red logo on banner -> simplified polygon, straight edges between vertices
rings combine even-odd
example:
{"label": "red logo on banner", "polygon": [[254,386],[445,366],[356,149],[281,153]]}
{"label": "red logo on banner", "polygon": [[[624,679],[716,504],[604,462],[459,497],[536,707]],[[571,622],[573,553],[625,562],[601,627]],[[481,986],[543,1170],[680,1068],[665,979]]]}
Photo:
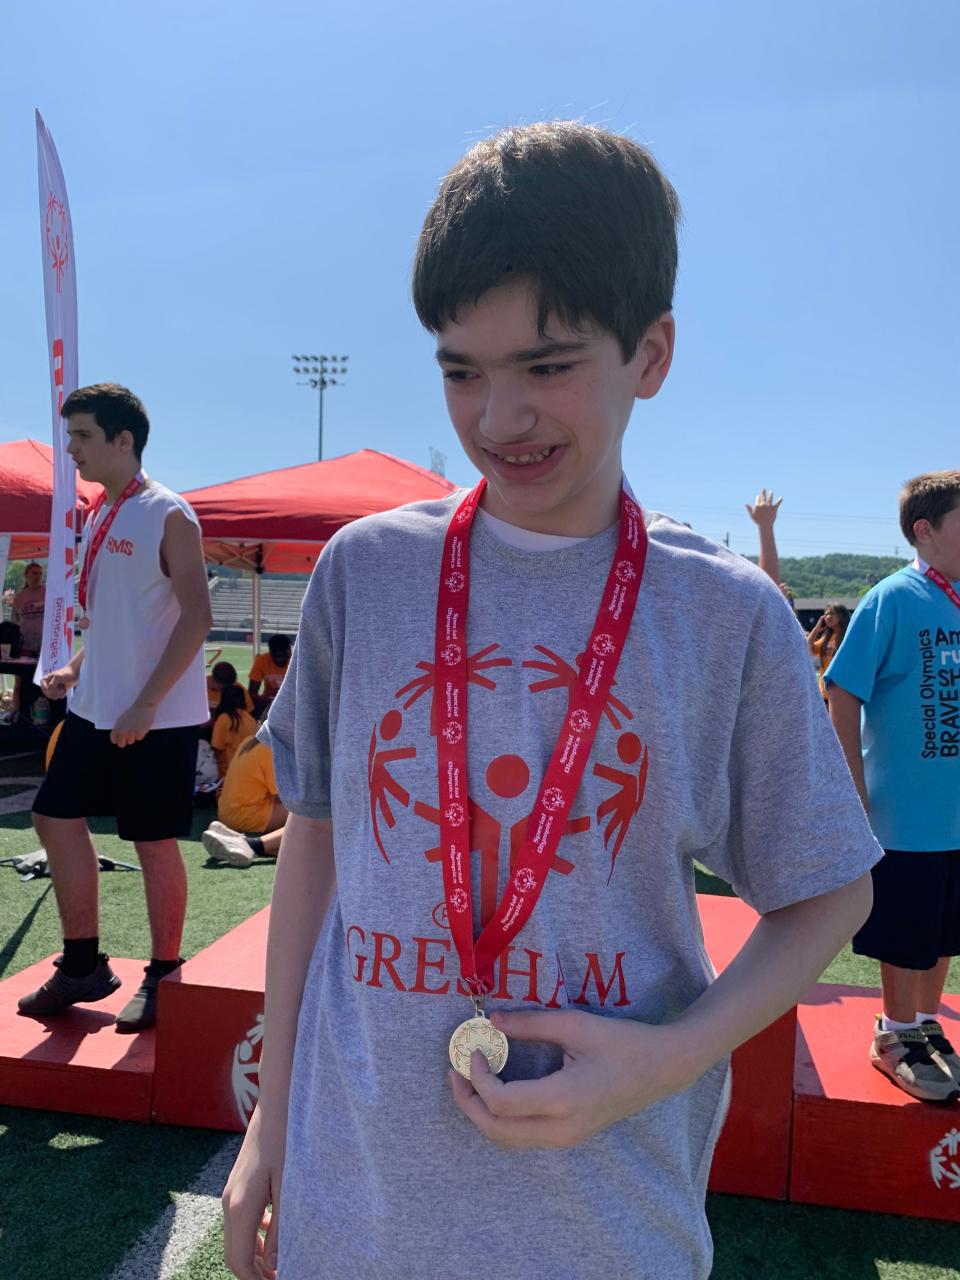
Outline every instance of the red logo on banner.
{"label": "red logo on banner", "polygon": [[69,259],[69,239],[67,227],[67,216],[64,203],[51,191],[47,204],[45,218],[45,239],[51,268],[55,274],[57,293],[61,292],[63,274]]}

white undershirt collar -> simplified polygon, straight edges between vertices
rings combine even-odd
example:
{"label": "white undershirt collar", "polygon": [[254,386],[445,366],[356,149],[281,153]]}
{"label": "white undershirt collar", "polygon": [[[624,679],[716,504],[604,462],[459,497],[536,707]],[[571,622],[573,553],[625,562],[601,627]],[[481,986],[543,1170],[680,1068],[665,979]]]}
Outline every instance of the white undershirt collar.
{"label": "white undershirt collar", "polygon": [[481,508],[477,512],[485,527],[503,543],[524,551],[539,551],[558,550],[585,541],[584,538],[550,534],[526,529],[512,524],[492,515]]}
{"label": "white undershirt collar", "polygon": [[[523,551],[544,551],[557,550],[584,542],[586,538],[543,533],[519,527],[492,515],[480,507],[478,511],[478,515],[487,529],[503,543]],[[629,497],[636,501],[636,496],[628,481],[624,476],[624,486]]]}

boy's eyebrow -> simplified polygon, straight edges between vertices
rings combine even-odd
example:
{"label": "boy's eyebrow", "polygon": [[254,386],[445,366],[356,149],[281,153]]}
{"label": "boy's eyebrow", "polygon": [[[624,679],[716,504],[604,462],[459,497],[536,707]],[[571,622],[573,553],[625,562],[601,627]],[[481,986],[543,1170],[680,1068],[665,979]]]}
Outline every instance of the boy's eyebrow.
{"label": "boy's eyebrow", "polygon": [[[505,358],[503,364],[520,364],[547,359],[559,355],[576,353],[585,350],[588,344],[583,341],[549,341],[534,347],[516,351]],[[476,366],[477,362],[472,356],[446,347],[439,347],[436,352],[437,363],[455,364],[469,366]]]}

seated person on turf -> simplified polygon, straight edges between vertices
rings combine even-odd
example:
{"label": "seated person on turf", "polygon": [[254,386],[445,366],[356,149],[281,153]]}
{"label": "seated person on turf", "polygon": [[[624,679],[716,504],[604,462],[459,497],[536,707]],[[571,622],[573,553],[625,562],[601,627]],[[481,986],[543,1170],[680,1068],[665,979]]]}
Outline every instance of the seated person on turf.
{"label": "seated person on turf", "polygon": [[[267,652],[258,654],[254,660],[249,675],[248,690],[254,699],[257,717],[261,718],[274,700],[283,682],[290,660],[292,649],[290,638],[282,633],[269,636]],[[259,693],[263,684],[263,695]]]}
{"label": "seated person on turf", "polygon": [[[419,238],[413,301],[432,334],[455,435],[484,480],[473,490],[359,519],[330,539],[310,580],[290,671],[260,735],[272,745],[280,796],[290,810],[276,870],[270,925],[260,1099],[224,1195],[227,1261],[239,1275],[255,1275],[259,1250],[282,1277],[491,1275],[569,1280],[709,1275],[712,1248],[703,1204],[711,1158],[728,1102],[728,1054],[794,1004],[867,916],[876,846],[822,705],[801,631],[774,583],[750,563],[665,515],[642,510],[623,476],[621,445],[634,406],[657,394],[673,358],[677,196],[651,156],[630,139],[573,122],[516,127],[475,145],[444,180]],[[716,979],[704,957],[694,892],[694,858],[731,883],[761,914],[749,941]],[[283,1210],[262,1241],[257,1232],[270,1201]],[[640,423],[633,486],[646,484]]]}
{"label": "seated person on turf", "polygon": [[242,705],[246,711],[252,714],[254,710],[254,701],[249,690],[245,689],[239,684],[237,671],[229,661],[218,661],[212,668],[206,679],[208,703],[212,717],[220,701],[223,690],[228,687],[235,686],[240,689],[243,695]]}
{"label": "seated person on turf", "polygon": [[219,702],[213,714],[211,745],[216,755],[220,777],[225,777],[229,766],[242,742],[256,734],[258,726],[257,721],[244,707],[246,691],[234,682],[222,688]]}
{"label": "seated person on turf", "polygon": [[248,866],[254,855],[275,857],[279,851],[282,829],[288,817],[287,809],[279,799],[270,747],[252,737],[238,748],[227,771],[218,799],[218,818],[202,835],[203,846],[212,857],[239,866]]}

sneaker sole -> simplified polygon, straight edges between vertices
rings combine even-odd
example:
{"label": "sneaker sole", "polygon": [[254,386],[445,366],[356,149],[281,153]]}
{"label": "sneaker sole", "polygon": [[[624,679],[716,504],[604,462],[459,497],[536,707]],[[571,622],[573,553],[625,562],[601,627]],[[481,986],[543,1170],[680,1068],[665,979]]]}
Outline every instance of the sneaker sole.
{"label": "sneaker sole", "polygon": [[201,842],[207,854],[216,860],[238,868],[248,868],[253,859],[253,853],[251,849],[249,859],[235,854],[222,841],[216,834],[206,830],[201,837]]}
{"label": "sneaker sole", "polygon": [[897,1075],[887,1070],[881,1061],[871,1055],[870,1061],[873,1067],[909,1096],[917,1100],[937,1105],[949,1105],[955,1103],[960,1095],[960,1087],[945,1088],[945,1092],[938,1096],[923,1092],[923,1085],[912,1086]]}

